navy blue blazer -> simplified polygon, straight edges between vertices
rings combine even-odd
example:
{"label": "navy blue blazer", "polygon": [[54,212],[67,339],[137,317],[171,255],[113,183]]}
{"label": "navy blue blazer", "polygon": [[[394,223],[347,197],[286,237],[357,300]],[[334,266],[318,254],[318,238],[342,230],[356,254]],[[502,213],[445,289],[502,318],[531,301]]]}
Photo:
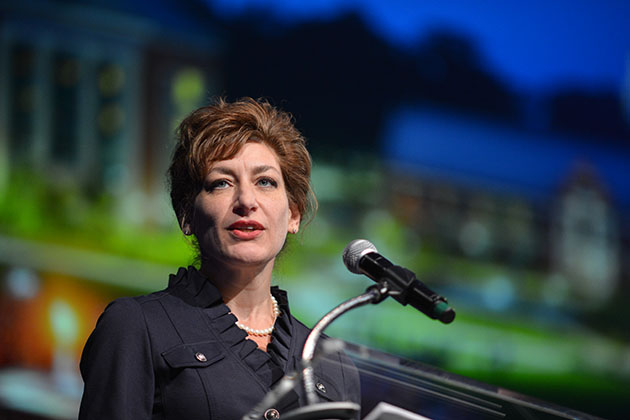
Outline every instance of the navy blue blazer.
{"label": "navy blue blazer", "polygon": [[[234,324],[236,319],[222,301],[218,290],[194,268],[190,267],[170,276],[168,289],[141,297],[117,299],[109,305],[99,319],[83,351],[80,366],[85,386],[78,419],[109,419],[205,419],[239,419],[261,400],[271,387],[284,373],[294,370],[301,355],[304,342],[310,330],[290,315],[286,293],[279,289],[271,288],[283,313],[278,320],[268,352],[261,351],[253,341],[246,339],[247,334]],[[336,353],[315,366],[315,379],[319,385],[317,391],[324,401],[352,401],[360,404],[359,378],[355,367],[344,353]],[[281,414],[306,403],[302,387],[298,387],[274,407]]]}

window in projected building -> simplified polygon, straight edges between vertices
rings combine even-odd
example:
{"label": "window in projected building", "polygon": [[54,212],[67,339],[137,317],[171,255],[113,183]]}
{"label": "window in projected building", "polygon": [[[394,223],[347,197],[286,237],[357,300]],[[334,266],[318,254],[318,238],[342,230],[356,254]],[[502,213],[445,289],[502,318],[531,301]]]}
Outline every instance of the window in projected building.
{"label": "window in projected building", "polygon": [[77,158],[78,138],[77,127],[79,91],[81,72],[80,62],[77,57],[63,53],[56,53],[53,59],[54,82],[53,89],[53,98],[52,135],[51,153],[54,160],[59,163],[74,164]]}
{"label": "window in projected building", "polygon": [[104,62],[99,65],[97,72],[98,96],[97,124],[98,130],[98,140],[99,178],[104,187],[110,190],[120,183],[123,172],[121,160],[124,146],[121,139],[124,131],[127,116],[124,101],[124,90],[127,80],[127,73],[121,64],[113,62]]}
{"label": "window in projected building", "polygon": [[195,67],[184,67],[175,72],[172,80],[171,89],[172,116],[173,118],[171,126],[176,127],[184,116],[200,106],[202,106],[207,92],[206,81],[203,72]]}
{"label": "window in projected building", "polygon": [[9,102],[10,106],[9,134],[10,138],[10,154],[15,161],[19,161],[26,158],[32,145],[33,139],[33,119],[35,107],[35,98],[36,86],[34,74],[35,72],[35,54],[31,47],[24,45],[16,45],[11,49],[10,56],[10,79],[9,86],[11,90]]}

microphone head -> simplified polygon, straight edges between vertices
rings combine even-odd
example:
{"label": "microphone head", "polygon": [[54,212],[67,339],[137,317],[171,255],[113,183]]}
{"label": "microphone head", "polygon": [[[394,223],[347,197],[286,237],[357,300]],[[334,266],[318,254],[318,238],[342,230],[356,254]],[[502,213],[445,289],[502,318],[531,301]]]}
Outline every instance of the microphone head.
{"label": "microphone head", "polygon": [[359,262],[364,255],[374,252],[375,253],[379,251],[376,248],[370,241],[363,239],[357,239],[350,242],[345,248],[343,252],[343,261],[349,271],[358,274],[363,274],[359,266]]}

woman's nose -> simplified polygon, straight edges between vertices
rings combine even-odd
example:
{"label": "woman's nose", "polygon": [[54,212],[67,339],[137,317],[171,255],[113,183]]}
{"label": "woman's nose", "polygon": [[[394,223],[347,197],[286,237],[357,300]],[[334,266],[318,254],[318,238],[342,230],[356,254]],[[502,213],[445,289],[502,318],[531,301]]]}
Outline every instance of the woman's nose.
{"label": "woman's nose", "polygon": [[257,208],[257,203],[256,196],[253,186],[243,185],[237,189],[237,195],[235,205],[234,212],[242,216],[248,214]]}

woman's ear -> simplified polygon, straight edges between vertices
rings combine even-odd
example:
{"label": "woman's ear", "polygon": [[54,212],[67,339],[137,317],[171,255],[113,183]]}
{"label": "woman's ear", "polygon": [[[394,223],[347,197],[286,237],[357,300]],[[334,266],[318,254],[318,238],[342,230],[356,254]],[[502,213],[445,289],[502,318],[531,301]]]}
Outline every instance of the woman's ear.
{"label": "woman's ear", "polygon": [[192,233],[192,229],[190,223],[188,223],[185,216],[182,216],[182,217],[180,221],[180,227],[185,236],[190,236]]}
{"label": "woman's ear", "polygon": [[290,206],[290,215],[288,227],[288,232],[291,233],[295,234],[298,232],[300,224],[301,218],[301,216],[299,212],[295,206]]}

